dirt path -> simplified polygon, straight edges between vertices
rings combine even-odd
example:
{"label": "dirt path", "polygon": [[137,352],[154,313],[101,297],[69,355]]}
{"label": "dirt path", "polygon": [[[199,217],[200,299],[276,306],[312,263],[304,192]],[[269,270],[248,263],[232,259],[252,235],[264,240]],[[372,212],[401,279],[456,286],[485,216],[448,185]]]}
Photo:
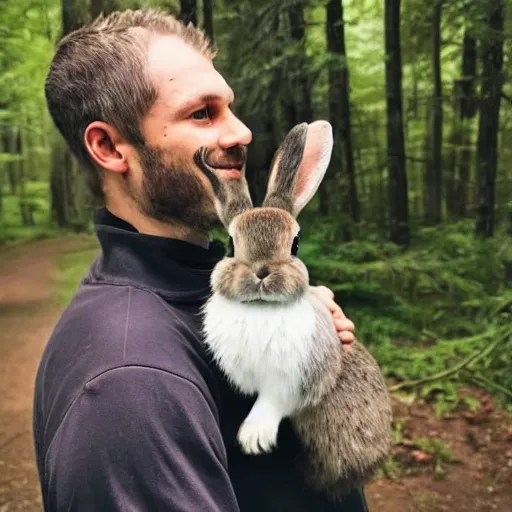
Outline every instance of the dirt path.
{"label": "dirt path", "polygon": [[54,300],[55,290],[55,260],[58,254],[74,248],[83,246],[85,242],[78,239],[42,241],[21,246],[0,249],[0,512],[24,511],[29,512],[42,510],[34,456],[32,434],[32,403],[34,379],[41,353],[59,315],[60,309]]}

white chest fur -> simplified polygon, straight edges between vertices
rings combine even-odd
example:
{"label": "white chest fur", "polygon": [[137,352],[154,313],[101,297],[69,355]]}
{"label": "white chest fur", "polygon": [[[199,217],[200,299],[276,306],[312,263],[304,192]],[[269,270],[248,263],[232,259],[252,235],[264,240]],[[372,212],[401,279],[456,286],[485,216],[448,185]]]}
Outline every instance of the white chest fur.
{"label": "white chest fur", "polygon": [[235,302],[214,294],[205,307],[205,342],[219,365],[239,391],[249,394],[264,392],[281,395],[287,399],[299,392],[299,388],[304,369],[308,367],[315,342],[314,338],[316,321],[314,309],[307,296],[291,304],[260,304]]}

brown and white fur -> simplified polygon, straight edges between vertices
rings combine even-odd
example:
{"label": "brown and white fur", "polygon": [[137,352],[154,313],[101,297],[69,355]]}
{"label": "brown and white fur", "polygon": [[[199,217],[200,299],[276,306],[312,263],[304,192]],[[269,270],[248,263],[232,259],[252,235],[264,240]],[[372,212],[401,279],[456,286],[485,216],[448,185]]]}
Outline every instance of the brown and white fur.
{"label": "brown and white fur", "polygon": [[274,158],[266,196],[261,208],[253,208],[243,170],[239,179],[220,181],[205,161],[205,149],[196,153],[196,163],[211,181],[216,198],[216,208],[233,241],[234,256],[222,259],[213,270],[211,281],[213,293],[204,308],[204,331],[207,348],[233,385],[242,393],[257,396],[256,402],[238,431],[238,440],[244,453],[258,454],[270,451],[276,444],[279,423],[288,416],[305,448],[306,460],[306,478],[313,487],[325,491],[334,499],[341,498],[347,491],[366,482],[388,453],[391,437],[391,407],[383,377],[376,361],[360,343],[354,340],[348,352],[344,351],[335,329],[330,313],[310,291],[307,268],[290,250],[300,229],[296,217],[316,191],[328,166],[333,142],[331,125],[319,120],[309,125],[303,123],[290,131]]}

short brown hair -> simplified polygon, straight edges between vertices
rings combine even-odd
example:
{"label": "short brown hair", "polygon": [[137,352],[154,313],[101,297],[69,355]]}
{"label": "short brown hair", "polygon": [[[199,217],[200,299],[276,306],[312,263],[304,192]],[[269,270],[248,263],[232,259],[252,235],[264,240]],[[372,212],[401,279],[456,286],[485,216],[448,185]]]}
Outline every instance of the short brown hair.
{"label": "short brown hair", "polygon": [[91,23],[65,36],[59,43],[45,82],[45,93],[49,111],[55,124],[84,169],[89,187],[96,198],[102,198],[101,176],[89,155],[84,142],[85,130],[91,122],[99,120],[113,125],[133,145],[143,145],[144,140],[140,131],[140,123],[156,99],[157,92],[146,71],[148,43],[152,34],[175,35],[207,57],[213,60],[214,52],[206,36],[191,24],[186,26],[171,15],[154,9],[139,9],[113,13],[107,16],[102,15]]}

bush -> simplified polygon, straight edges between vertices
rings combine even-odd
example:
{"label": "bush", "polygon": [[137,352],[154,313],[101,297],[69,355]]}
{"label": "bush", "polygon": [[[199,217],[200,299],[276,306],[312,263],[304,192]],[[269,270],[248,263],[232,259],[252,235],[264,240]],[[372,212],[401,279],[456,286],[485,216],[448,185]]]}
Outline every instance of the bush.
{"label": "bush", "polygon": [[[507,273],[512,261],[512,241],[506,233],[499,233],[491,240],[480,240],[473,236],[473,223],[464,222],[433,228],[419,228],[412,248],[405,252],[398,247],[374,238],[342,244],[333,243],[331,222],[311,220],[302,238],[300,255],[309,268],[311,284],[322,284],[333,289],[338,303],[356,324],[358,337],[374,354],[388,377],[396,381],[420,379],[443,371],[475,352],[482,350],[498,336],[503,337],[503,345],[482,359],[466,378],[508,400],[512,399],[512,375],[508,369],[512,367],[512,347],[507,329],[512,323],[512,288]],[[452,383],[462,384],[463,375],[458,373],[445,382],[445,397],[453,392]],[[436,400],[443,400],[442,394],[437,389]]]}

